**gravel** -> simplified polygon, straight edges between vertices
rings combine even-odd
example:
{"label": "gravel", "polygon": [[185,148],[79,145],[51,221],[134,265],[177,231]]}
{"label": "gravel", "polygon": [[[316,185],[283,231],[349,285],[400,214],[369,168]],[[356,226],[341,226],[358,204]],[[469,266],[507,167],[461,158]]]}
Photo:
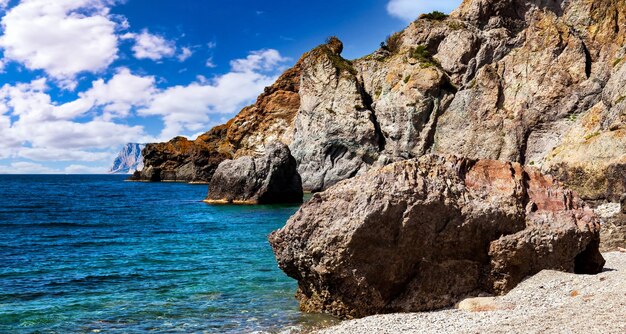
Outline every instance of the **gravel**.
{"label": "gravel", "polygon": [[378,315],[356,320],[342,322],[338,326],[322,329],[319,334],[385,333],[553,333],[626,333],[626,253],[613,252],[603,254],[607,262],[604,271],[597,275],[578,275],[547,270],[527,279],[506,295],[494,298],[493,303],[495,310],[474,312],[454,309],[423,313]]}

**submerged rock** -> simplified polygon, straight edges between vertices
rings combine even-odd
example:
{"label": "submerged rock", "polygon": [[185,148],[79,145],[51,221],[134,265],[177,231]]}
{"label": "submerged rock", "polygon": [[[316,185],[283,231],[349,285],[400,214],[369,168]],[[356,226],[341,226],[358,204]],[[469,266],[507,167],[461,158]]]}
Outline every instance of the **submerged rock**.
{"label": "submerged rock", "polygon": [[209,193],[205,202],[213,204],[225,204],[229,203],[240,204],[264,204],[301,203],[303,199],[302,181],[297,171],[297,165],[287,146],[278,142],[267,145],[265,155],[258,157],[245,156],[234,160],[228,160],[221,163],[215,172],[209,185]]}
{"label": "submerged rock", "polygon": [[599,220],[592,210],[573,193],[533,168],[525,168],[518,164],[488,160],[473,160],[451,156],[426,155],[418,160],[414,159],[396,163],[340,183],[321,193],[316,194],[290,219],[285,227],[271,234],[269,238],[281,269],[299,282],[298,298],[303,311],[328,313],[345,318],[360,317],[377,313],[423,311],[451,306],[463,297],[482,293],[499,294],[509,291],[526,277],[545,269],[591,274],[600,272],[605,262],[599,251]]}

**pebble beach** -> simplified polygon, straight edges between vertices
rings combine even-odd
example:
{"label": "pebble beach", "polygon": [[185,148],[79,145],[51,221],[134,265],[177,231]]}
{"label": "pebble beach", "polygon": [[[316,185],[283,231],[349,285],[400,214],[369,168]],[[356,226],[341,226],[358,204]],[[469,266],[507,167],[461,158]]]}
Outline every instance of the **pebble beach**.
{"label": "pebble beach", "polygon": [[603,254],[607,262],[603,272],[597,275],[581,275],[545,270],[525,280],[505,296],[490,298],[475,309],[449,309],[440,311],[423,313],[378,315],[350,321],[346,321],[336,326],[320,330],[319,334],[403,333],[532,333],[626,333],[626,252],[612,252]]}

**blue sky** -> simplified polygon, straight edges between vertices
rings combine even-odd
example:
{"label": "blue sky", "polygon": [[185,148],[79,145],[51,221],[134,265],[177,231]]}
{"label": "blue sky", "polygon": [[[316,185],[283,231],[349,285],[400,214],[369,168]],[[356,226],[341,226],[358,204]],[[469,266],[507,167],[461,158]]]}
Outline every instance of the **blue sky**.
{"label": "blue sky", "polygon": [[344,42],[344,58],[356,58],[374,51],[386,36],[403,28],[421,13],[437,10],[448,12],[460,4],[460,0],[444,1],[409,0],[344,0],[305,2],[281,0],[270,1],[234,0],[0,0],[1,29],[0,46],[0,173],[100,173],[106,171],[123,143],[164,141],[180,134],[192,138],[227,120],[248,104],[285,69],[294,64],[301,54],[321,43],[330,35],[338,35]]}

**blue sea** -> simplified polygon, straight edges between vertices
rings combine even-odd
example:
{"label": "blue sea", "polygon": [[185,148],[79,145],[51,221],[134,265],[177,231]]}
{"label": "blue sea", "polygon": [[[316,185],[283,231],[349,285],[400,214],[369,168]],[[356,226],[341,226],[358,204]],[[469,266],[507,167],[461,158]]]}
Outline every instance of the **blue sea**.
{"label": "blue sea", "polygon": [[267,236],[270,232],[281,227],[296,210],[297,206],[211,206],[201,202],[207,192],[207,186],[169,183],[140,183],[124,182],[125,176],[32,175],[28,176],[0,175],[0,333],[177,333],[217,333],[276,332],[297,328],[306,329],[333,321],[328,318],[300,313],[294,295],[298,284],[278,270]]}

